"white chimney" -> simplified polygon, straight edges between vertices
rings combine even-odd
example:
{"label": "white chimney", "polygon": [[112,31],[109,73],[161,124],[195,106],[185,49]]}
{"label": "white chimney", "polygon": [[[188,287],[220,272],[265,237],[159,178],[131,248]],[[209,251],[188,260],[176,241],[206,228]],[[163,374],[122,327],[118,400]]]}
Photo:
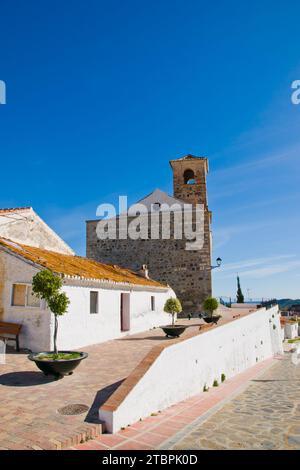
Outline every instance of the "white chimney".
{"label": "white chimney", "polygon": [[138,274],[144,277],[145,278],[149,279],[148,268],[146,264],[144,264],[138,272]]}

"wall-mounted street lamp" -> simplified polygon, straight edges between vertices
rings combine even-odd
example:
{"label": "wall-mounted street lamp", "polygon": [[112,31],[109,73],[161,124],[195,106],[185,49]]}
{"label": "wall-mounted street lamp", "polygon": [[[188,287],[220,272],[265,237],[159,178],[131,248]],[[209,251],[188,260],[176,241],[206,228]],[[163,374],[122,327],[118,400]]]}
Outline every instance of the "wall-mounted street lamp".
{"label": "wall-mounted street lamp", "polygon": [[216,260],[217,265],[216,263],[216,265],[212,265],[211,268],[212,269],[218,268],[220,267],[222,263],[222,260],[219,256]]}
{"label": "wall-mounted street lamp", "polygon": [[[220,267],[222,263],[222,260],[219,256],[216,260],[216,265],[212,265],[204,271],[204,274],[205,278],[207,277],[209,269],[210,271],[212,270]],[[200,319],[203,318],[204,313],[199,313],[198,315]],[[231,298],[230,300],[230,306],[231,304]]]}

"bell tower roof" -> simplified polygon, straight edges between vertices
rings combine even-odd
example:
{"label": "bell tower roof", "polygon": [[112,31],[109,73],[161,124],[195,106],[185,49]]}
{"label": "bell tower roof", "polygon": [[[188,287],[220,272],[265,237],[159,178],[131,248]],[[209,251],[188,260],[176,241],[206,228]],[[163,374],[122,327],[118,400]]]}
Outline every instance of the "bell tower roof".
{"label": "bell tower roof", "polygon": [[181,162],[181,164],[188,163],[194,163],[194,164],[201,161],[205,164],[205,169],[207,174],[209,170],[208,163],[208,158],[200,156],[195,156],[191,154],[188,154],[180,158],[172,160],[169,161],[171,167],[174,168],[174,165]]}

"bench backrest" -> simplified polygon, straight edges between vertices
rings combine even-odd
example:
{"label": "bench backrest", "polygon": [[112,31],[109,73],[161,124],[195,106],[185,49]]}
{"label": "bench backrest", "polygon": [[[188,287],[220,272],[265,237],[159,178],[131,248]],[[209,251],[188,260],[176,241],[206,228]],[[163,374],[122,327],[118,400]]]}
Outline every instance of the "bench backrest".
{"label": "bench backrest", "polygon": [[22,326],[21,324],[12,323],[2,322],[0,320],[0,333],[17,334],[15,335],[19,334],[20,330],[21,330]]}

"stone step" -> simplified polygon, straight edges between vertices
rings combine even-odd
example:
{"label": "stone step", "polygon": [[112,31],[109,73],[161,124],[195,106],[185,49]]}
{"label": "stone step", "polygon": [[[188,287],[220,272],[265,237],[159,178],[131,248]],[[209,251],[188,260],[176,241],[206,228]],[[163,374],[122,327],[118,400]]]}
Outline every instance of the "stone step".
{"label": "stone step", "polygon": [[38,442],[28,448],[32,450],[66,450],[71,448],[77,445],[82,444],[98,437],[104,432],[105,427],[104,423],[97,423],[93,424],[85,423],[78,427],[73,430],[72,434],[68,435],[64,435],[55,439],[45,439],[45,441]]}

